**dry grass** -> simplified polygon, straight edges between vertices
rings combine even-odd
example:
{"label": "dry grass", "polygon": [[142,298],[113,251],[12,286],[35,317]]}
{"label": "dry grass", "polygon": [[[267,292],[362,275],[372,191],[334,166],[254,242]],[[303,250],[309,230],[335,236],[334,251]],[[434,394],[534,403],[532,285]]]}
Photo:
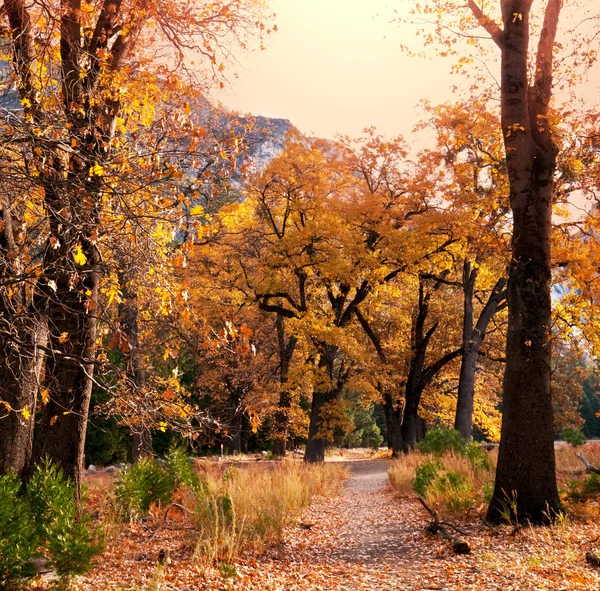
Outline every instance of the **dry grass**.
{"label": "dry grass", "polygon": [[204,473],[204,491],[196,497],[195,516],[199,534],[194,557],[203,564],[210,564],[219,561],[230,562],[243,551],[258,554],[270,546],[281,544],[284,528],[296,520],[314,495],[333,496],[340,493],[342,482],[347,475],[345,468],[334,465],[310,466],[293,462],[283,462],[275,466],[249,466],[242,468],[230,468],[223,471],[213,468],[206,469]]}
{"label": "dry grass", "polygon": [[556,451],[556,467],[558,472],[577,472],[585,469],[583,463],[577,457],[578,453],[587,459],[593,466],[600,467],[600,443],[596,442],[590,442],[578,448],[565,444],[557,446]]}
{"label": "dry grass", "polygon": [[442,514],[452,514],[459,513],[470,507],[480,504],[490,489],[494,473],[493,469],[495,457],[489,458],[491,469],[475,468],[469,459],[454,453],[447,453],[440,457],[427,454],[413,453],[392,463],[388,471],[388,476],[393,489],[403,495],[414,494],[413,484],[418,468],[427,463],[439,466],[439,477],[435,477],[425,489],[424,500]]}

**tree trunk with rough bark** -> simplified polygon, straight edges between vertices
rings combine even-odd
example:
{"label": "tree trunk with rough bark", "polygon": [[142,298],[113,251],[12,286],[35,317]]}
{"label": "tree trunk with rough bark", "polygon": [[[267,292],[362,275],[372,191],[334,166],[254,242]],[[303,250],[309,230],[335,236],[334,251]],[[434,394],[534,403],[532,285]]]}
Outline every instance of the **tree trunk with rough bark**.
{"label": "tree trunk with rough bark", "polygon": [[[408,375],[405,387],[405,404],[403,413],[401,430],[402,436],[402,449],[405,454],[415,449],[419,430],[419,421],[418,412],[423,391],[438,372],[448,363],[461,354],[461,349],[454,350],[446,354],[430,365],[425,365],[427,350],[431,338],[439,326],[435,322],[426,332],[425,325],[429,311],[429,306],[431,291],[425,293],[425,280],[421,279],[419,285],[419,300],[414,314],[411,339],[411,355]],[[438,289],[439,280],[432,290]]]}
{"label": "tree trunk with rough bark", "polygon": [[476,280],[478,273],[477,268],[472,267],[470,261],[465,261],[463,268],[463,323],[461,367],[459,377],[458,393],[454,427],[467,440],[471,438],[472,432],[476,369],[479,355],[489,323],[506,298],[506,281],[503,277],[497,281],[475,325],[474,322],[474,305],[473,300]]}
{"label": "tree trunk with rough bark", "polygon": [[[561,509],[556,480],[553,435],[553,412],[550,386],[551,268],[551,220],[557,150],[553,141],[548,113],[552,94],[553,52],[562,0],[547,0],[534,68],[528,60],[531,0],[506,0],[502,3],[503,29],[484,17],[478,17],[481,24],[489,31],[501,50],[501,99],[502,121],[514,224],[508,286],[508,315],[507,362],[504,380],[502,429],[494,493],[486,516],[493,522],[503,521],[507,505],[514,501],[518,520],[539,524],[551,522]],[[471,9],[477,17],[479,8],[470,1]],[[530,85],[530,71],[534,77]]]}

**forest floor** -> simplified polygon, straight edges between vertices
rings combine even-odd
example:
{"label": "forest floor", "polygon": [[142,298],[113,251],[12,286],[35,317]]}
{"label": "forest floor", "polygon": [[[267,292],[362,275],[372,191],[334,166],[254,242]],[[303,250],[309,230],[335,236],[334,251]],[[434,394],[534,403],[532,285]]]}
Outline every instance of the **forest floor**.
{"label": "forest floor", "polygon": [[[150,542],[148,531],[132,529],[119,533],[91,573],[73,585],[82,591],[118,590],[155,591],[229,590],[292,591],[391,590],[504,591],[555,590],[568,591],[600,589],[600,571],[586,564],[585,555],[600,533],[597,522],[566,521],[550,528],[510,527],[490,529],[476,516],[459,524],[474,552],[469,555],[454,555],[449,543],[424,531],[432,519],[413,497],[398,497],[387,484],[388,460],[355,460],[348,462],[351,474],[342,497],[316,500],[306,511],[298,525],[288,530],[284,544],[259,558],[247,558],[237,562],[227,572],[213,568],[202,568],[191,560],[193,546],[192,533],[164,528]],[[162,566],[157,562],[161,551],[169,555],[169,563]]]}

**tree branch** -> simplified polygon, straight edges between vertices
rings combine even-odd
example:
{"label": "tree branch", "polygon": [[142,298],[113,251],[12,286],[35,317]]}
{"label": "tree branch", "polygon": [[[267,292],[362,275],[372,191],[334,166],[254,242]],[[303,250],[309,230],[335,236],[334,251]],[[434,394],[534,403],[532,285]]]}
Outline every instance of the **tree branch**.
{"label": "tree branch", "polygon": [[480,25],[489,33],[492,39],[501,50],[503,46],[502,36],[503,38],[503,30],[492,19],[485,15],[481,9],[475,4],[474,0],[468,0],[467,4]]}

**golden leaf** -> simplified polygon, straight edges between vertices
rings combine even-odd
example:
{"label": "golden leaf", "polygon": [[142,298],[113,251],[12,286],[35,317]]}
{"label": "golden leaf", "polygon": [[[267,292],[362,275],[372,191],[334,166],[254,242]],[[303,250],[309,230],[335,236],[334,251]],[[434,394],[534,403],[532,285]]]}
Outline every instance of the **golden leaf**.
{"label": "golden leaf", "polygon": [[75,261],[78,265],[83,266],[87,262],[87,258],[83,252],[82,250],[82,246],[81,245],[77,245],[74,250],[73,257]]}

